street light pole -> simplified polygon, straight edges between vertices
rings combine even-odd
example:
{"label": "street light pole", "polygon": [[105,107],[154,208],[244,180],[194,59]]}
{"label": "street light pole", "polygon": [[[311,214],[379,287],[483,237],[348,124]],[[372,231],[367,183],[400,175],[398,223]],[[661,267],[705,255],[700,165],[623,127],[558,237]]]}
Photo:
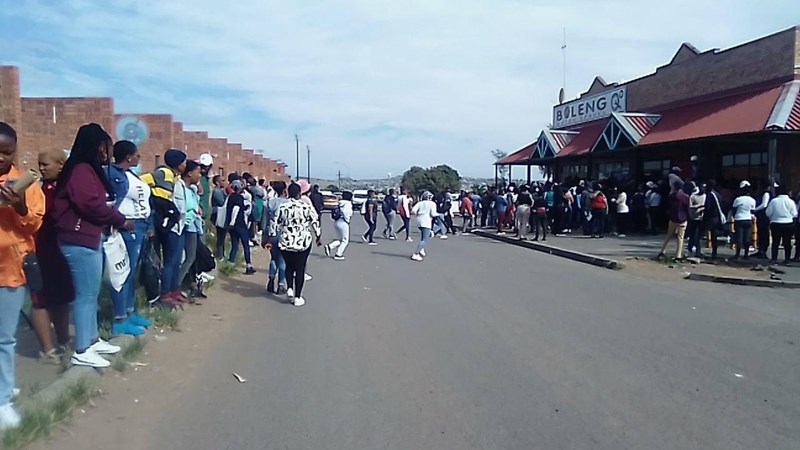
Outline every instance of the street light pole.
{"label": "street light pole", "polygon": [[296,180],[299,180],[299,137],[296,133],[295,135],[296,143]]}
{"label": "street light pole", "polygon": [[310,171],[310,148],[307,144],[307,176],[309,183],[311,182]]}

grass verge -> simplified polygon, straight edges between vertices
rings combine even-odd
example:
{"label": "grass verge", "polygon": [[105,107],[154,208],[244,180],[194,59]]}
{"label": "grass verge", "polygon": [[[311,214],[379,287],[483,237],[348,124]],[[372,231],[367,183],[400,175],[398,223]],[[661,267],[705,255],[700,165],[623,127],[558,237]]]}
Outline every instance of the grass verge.
{"label": "grass verge", "polygon": [[56,400],[48,404],[41,404],[33,405],[24,411],[22,423],[19,428],[7,431],[2,438],[3,447],[7,449],[19,449],[40,438],[50,436],[54,426],[66,420],[75,409],[85,404],[92,398],[99,394],[98,382],[87,378],[81,378],[72,383]]}
{"label": "grass verge", "polygon": [[113,369],[119,372],[125,372],[129,366],[128,363],[133,359],[134,359],[142,352],[146,345],[144,340],[137,338],[129,345],[122,350],[113,361],[112,366]]}

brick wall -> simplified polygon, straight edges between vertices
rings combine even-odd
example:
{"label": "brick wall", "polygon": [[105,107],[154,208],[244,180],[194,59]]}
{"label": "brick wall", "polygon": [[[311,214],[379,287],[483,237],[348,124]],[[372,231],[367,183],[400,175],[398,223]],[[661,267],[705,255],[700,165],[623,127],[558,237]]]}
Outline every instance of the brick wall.
{"label": "brick wall", "polygon": [[198,159],[202,153],[209,152],[210,148],[210,144],[207,131],[184,131],[183,133],[184,147],[185,151],[190,159]]}
{"label": "brick wall", "polygon": [[[689,45],[681,45],[673,60],[668,64],[657,69],[655,73],[627,82],[628,110],[644,112],[666,105],[679,103],[699,97],[709,96],[744,87],[781,79],[790,79],[796,74],[800,73],[795,67],[800,61],[800,28],[796,27],[722,51],[710,51],[699,53]],[[592,94],[611,88],[614,83],[605,88],[594,81],[590,89]]]}
{"label": "brick wall", "polygon": [[82,125],[93,122],[100,124],[109,134],[113,135],[114,113],[114,104],[112,98],[21,98],[21,104],[23,131],[20,141],[20,163],[28,167],[36,167],[37,156],[40,151],[55,149],[70,149],[78,129]]}
{"label": "brick wall", "polygon": [[148,130],[148,137],[138,145],[141,155],[141,163],[143,171],[152,171],[161,160],[158,156],[163,155],[166,150],[174,147],[173,136],[173,120],[172,115],[166,114],[114,114],[115,123],[113,135],[115,140],[119,140],[126,139],[135,141],[138,136],[124,134],[127,132],[122,121],[134,123],[140,129],[144,127]]}
{"label": "brick wall", "polygon": [[14,66],[0,66],[0,120],[9,124],[17,130],[18,136],[22,131],[22,120],[20,92],[20,80],[18,68]]}
{"label": "brick wall", "polygon": [[173,130],[173,143],[172,141],[173,148],[181,150],[185,152],[186,150],[186,146],[184,140],[183,124],[180,122],[173,122],[172,126]]}
{"label": "brick wall", "polygon": [[222,161],[220,166],[225,168],[225,174],[235,172],[239,174],[243,173],[241,161],[242,155],[242,144],[234,143],[227,143],[224,153],[224,160],[221,153],[221,159]]}

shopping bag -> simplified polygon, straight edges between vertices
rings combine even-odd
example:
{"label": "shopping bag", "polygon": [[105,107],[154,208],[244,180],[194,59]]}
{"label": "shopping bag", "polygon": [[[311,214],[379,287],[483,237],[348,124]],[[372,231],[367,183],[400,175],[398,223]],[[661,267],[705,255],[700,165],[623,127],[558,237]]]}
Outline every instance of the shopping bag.
{"label": "shopping bag", "polygon": [[103,244],[103,248],[105,255],[106,271],[109,276],[110,283],[113,289],[119,292],[129,277],[131,270],[130,260],[125,242],[121,234],[118,230],[114,230],[108,238]]}
{"label": "shopping bag", "polygon": [[151,303],[157,300],[160,295],[160,282],[162,266],[159,256],[154,244],[154,239],[147,239],[143,251],[140,263],[140,282],[144,288],[147,300]]}

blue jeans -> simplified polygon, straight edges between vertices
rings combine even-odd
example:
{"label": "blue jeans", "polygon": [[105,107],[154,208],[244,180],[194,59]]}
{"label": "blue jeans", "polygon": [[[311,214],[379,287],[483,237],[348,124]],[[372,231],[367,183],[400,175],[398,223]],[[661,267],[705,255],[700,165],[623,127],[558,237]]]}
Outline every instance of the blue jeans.
{"label": "blue jeans", "polygon": [[179,289],[179,275],[184,245],[184,236],[170,231],[162,234],[161,244],[163,255],[163,264],[161,284],[161,293],[165,294],[173,292]]}
{"label": "blue jeans", "polygon": [[433,219],[433,224],[432,229],[428,230],[434,235],[441,233],[443,235],[447,233],[447,230],[444,224],[444,222],[441,216],[438,216]]}
{"label": "blue jeans", "polygon": [[269,272],[269,277],[274,278],[277,274],[278,280],[278,284],[286,285],[286,264],[281,251],[278,246],[279,241],[279,237],[277,236],[270,239],[271,247],[270,251],[271,257]]}
{"label": "blue jeans", "polygon": [[75,245],[60,243],[59,246],[67,262],[72,276],[75,294],[75,298],[73,302],[73,320],[75,327],[75,349],[80,353],[86,350],[98,337],[97,311],[98,307],[98,301],[103,271],[103,250],[95,249]]}
{"label": "blue jeans", "polygon": [[250,237],[250,232],[248,228],[244,227],[235,227],[229,230],[231,236],[232,244],[229,261],[230,262],[235,264],[239,246],[241,242],[243,248],[246,264],[251,266]]}
{"label": "blue jeans", "polygon": [[420,227],[419,229],[420,231],[421,237],[420,241],[417,246],[415,253],[419,254],[424,248],[432,237],[432,230],[428,228],[424,228]]}
{"label": "blue jeans", "polygon": [[12,391],[15,386],[15,351],[16,341],[15,337],[21,309],[24,301],[28,294],[27,288],[23,286],[18,288],[0,287],[0,406],[11,402],[13,396]]}
{"label": "blue jeans", "polygon": [[112,288],[110,290],[115,319],[123,319],[135,310],[135,298],[137,271],[147,232],[148,226],[146,220],[136,220],[134,223],[134,231],[130,232],[123,230],[120,231],[124,240],[130,261],[131,272],[119,293]]}

